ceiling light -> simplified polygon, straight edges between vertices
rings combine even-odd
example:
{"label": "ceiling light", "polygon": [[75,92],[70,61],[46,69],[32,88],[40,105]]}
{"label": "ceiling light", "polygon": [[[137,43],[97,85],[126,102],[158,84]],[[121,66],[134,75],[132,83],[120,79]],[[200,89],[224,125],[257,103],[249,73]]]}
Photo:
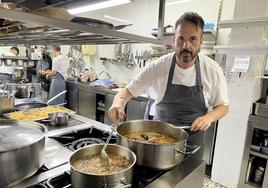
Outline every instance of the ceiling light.
{"label": "ceiling light", "polygon": [[112,17],[108,15],[104,15],[104,17],[110,19],[118,21],[127,23],[132,24],[133,24],[133,23],[127,20],[122,19],[114,17]]}
{"label": "ceiling light", "polygon": [[188,0],[178,0],[180,1],[175,1],[164,4],[167,6],[177,4],[188,2]]}
{"label": "ceiling light", "polygon": [[87,12],[95,10],[102,9],[115,6],[121,5],[129,3],[131,3],[131,1],[129,0],[107,0],[107,1],[96,3],[81,7],[70,9],[67,11],[71,14],[76,14],[80,13]]}

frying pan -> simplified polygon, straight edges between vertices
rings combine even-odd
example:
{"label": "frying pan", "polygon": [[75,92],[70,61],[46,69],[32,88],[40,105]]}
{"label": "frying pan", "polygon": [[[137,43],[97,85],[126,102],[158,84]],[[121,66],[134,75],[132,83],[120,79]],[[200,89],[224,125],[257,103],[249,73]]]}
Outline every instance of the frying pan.
{"label": "frying pan", "polygon": [[47,107],[53,100],[66,93],[66,90],[65,90],[61,92],[52,98],[46,103],[40,102],[27,102],[15,105],[15,110],[19,110],[20,111],[29,109],[34,108],[38,108]]}
{"label": "frying pan", "polygon": [[128,26],[131,26],[132,24],[121,25],[115,26],[111,23],[104,21],[91,18],[79,17],[75,17],[70,21],[72,22],[88,25],[99,27],[106,28],[104,29],[118,30],[122,29]]}

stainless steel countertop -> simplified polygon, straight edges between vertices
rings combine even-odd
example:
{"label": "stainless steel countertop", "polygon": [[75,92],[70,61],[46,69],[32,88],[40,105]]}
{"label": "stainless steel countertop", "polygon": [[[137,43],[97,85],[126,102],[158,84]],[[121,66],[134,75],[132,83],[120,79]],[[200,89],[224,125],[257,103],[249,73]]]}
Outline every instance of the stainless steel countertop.
{"label": "stainless steel countertop", "polygon": [[[78,88],[85,89],[89,89],[95,91],[97,93],[106,94],[110,94],[115,95],[118,91],[110,89],[103,87],[93,87],[88,85],[88,84],[75,81],[68,81],[67,79],[67,84],[72,84],[78,86]],[[135,97],[132,99],[143,101],[148,101],[148,97],[142,96],[137,96],[139,97]]]}

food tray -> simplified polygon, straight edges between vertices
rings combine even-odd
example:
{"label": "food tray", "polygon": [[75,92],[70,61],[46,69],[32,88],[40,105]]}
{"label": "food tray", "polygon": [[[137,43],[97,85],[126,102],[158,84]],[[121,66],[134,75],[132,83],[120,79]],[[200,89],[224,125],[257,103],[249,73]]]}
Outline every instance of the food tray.
{"label": "food tray", "polygon": [[[37,108],[24,110],[22,111],[13,112],[4,114],[4,116],[8,117],[10,119],[18,120],[35,121],[40,121],[48,118],[48,114],[54,112],[65,112],[69,114],[74,114],[75,112],[64,107],[58,106],[49,106],[47,107]],[[17,114],[17,116],[22,116],[21,118],[19,117],[14,117],[14,114]],[[30,117],[31,116],[33,117]]]}

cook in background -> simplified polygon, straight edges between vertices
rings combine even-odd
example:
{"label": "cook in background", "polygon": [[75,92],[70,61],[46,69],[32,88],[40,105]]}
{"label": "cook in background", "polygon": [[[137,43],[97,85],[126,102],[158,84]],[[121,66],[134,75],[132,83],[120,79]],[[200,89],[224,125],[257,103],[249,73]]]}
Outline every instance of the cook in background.
{"label": "cook in background", "polygon": [[[51,82],[49,92],[49,99],[53,98],[55,96],[66,89],[66,81],[68,69],[70,68],[70,61],[66,56],[61,54],[61,49],[59,45],[53,45],[52,48],[52,52],[54,57],[52,63],[52,70],[47,70],[46,73],[46,77],[47,79],[51,79]],[[66,94],[62,95],[52,102],[51,105],[55,105],[64,103],[65,101],[65,95]]]}
{"label": "cook in background", "polygon": [[[0,80],[2,81],[6,81],[8,82],[13,80],[12,78],[14,71],[14,67],[15,65],[13,61],[12,64],[8,65],[6,62],[2,61],[2,63],[0,67]],[[18,56],[19,54],[19,49],[16,47],[11,47],[10,50],[10,54],[8,55],[13,56]]]}
{"label": "cook in background", "polygon": [[41,54],[40,60],[38,62],[36,66],[36,71],[38,78],[38,82],[40,82],[42,87],[42,88],[46,94],[48,93],[50,88],[50,84],[51,80],[50,79],[46,79],[46,73],[48,70],[52,70],[52,60],[50,56],[48,55],[47,51],[47,47],[46,45],[42,45],[40,48]]}
{"label": "cook in background", "polygon": [[196,13],[190,12],[186,12],[175,22],[175,34],[173,40],[175,48],[175,52],[170,53],[159,58],[155,62],[148,65],[122,90],[115,96],[113,103],[109,110],[109,115],[113,122],[117,122],[117,116],[121,122],[125,116],[124,108],[127,102],[134,96],[138,96],[146,91],[149,87],[153,87],[156,95],[156,110],[154,119],[166,122],[179,126],[187,124],[191,126],[190,135],[186,143],[190,145],[200,145],[202,146],[195,156],[197,159],[203,159],[205,131],[210,127],[212,123],[223,117],[228,111],[228,103],[227,86],[222,69],[215,61],[206,56],[199,53],[201,45],[203,41],[203,33],[204,21],[202,17]]}

